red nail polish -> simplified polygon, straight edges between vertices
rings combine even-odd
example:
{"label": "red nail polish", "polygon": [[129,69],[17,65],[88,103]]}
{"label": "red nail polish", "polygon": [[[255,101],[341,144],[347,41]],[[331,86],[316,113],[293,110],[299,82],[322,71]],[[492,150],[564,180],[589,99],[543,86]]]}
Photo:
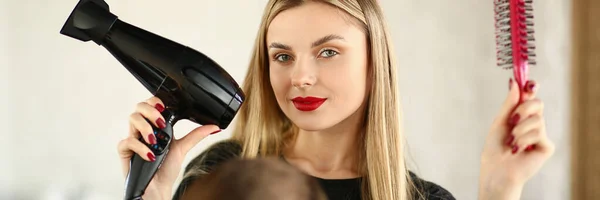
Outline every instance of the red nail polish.
{"label": "red nail polish", "polygon": [[148,137],[149,143],[153,145],[154,144],[156,144],[156,138],[153,133],[149,133],[151,134],[148,134]]}
{"label": "red nail polish", "polygon": [[525,151],[530,151],[534,149],[535,149],[535,145],[531,145],[527,147],[526,147]]}
{"label": "red nail polish", "polygon": [[529,93],[533,92],[535,88],[536,84],[532,81],[528,81],[525,88],[525,91]]}
{"label": "red nail polish", "polygon": [[158,111],[162,113],[164,110],[165,109],[161,104],[157,103],[155,106],[155,107]]}
{"label": "red nail polish", "polygon": [[512,148],[512,154],[515,154],[518,150],[519,149],[518,146],[514,145]]}
{"label": "red nail polish", "polygon": [[147,156],[153,163],[155,160],[155,156],[150,152],[149,153],[148,151]]}
{"label": "red nail polish", "polygon": [[514,135],[511,134],[507,139],[505,144],[508,146],[512,146],[511,145],[514,140]]}
{"label": "red nail polish", "polygon": [[513,80],[511,77],[509,80],[509,91],[512,87]]}
{"label": "red nail polish", "polygon": [[166,125],[163,119],[162,118],[158,118],[156,121],[156,123],[160,129],[164,129],[166,126]]}
{"label": "red nail polish", "polygon": [[217,130],[213,132],[210,134],[211,135],[221,132],[221,130]]}
{"label": "red nail polish", "polygon": [[511,117],[510,122],[509,120],[510,125],[515,125],[519,122],[520,118],[520,115],[517,113],[515,114]]}

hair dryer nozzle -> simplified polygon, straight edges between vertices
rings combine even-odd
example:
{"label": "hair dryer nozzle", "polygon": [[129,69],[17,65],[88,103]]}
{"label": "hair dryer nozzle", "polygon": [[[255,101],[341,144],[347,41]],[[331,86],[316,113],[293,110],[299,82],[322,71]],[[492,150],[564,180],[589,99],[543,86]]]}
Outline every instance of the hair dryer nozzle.
{"label": "hair dryer nozzle", "polygon": [[69,16],[67,20],[60,31],[61,34],[69,36],[85,42],[92,40],[98,44],[101,45],[106,35],[112,26],[119,18],[115,15],[110,13],[108,4],[102,0],[80,0]]}

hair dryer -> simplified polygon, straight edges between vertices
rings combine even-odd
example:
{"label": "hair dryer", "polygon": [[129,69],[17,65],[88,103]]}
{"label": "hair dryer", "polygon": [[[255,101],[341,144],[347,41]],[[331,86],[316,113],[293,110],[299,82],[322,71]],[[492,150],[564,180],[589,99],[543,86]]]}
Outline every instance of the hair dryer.
{"label": "hair dryer", "polygon": [[136,154],[131,161],[131,167],[126,180],[125,200],[140,199],[149,183],[166,157],[173,137],[173,126],[178,120],[185,119],[202,125],[213,124],[226,129],[237,113],[244,100],[245,96],[234,79],[215,62],[205,55],[190,48],[122,21],[109,11],[109,6],[102,0],[80,0],[71,13],[60,31],[61,34],[86,42],[91,40],[106,49],[147,89],[163,101],[166,110],[162,113],[167,125],[163,130],[153,126],[154,132],[158,141],[156,145],[150,145],[140,138],[154,153],[157,159],[153,162],[146,161]]}

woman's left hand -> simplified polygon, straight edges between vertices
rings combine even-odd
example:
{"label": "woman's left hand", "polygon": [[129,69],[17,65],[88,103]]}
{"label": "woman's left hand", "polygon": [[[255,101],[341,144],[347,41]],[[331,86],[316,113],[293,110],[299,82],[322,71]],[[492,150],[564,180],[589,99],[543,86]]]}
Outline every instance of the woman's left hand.
{"label": "woman's left hand", "polygon": [[535,97],[538,87],[534,81],[527,82],[523,98],[523,102],[519,105],[519,90],[517,84],[511,80],[509,93],[499,114],[496,118],[486,139],[485,145],[481,157],[481,161],[479,191],[479,196],[480,200],[497,199],[519,199],[524,185],[532,176],[536,174],[553,153],[555,149],[554,145],[548,138],[546,132],[545,121],[543,115],[543,102]]}

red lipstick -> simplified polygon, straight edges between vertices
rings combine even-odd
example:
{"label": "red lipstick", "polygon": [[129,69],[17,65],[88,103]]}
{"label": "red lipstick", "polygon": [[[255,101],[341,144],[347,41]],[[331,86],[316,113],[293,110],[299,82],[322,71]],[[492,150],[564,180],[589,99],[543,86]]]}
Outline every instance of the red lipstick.
{"label": "red lipstick", "polygon": [[311,111],[315,110],[321,106],[326,100],[326,98],[320,98],[314,97],[308,96],[310,97],[297,97],[292,99],[292,101],[294,105],[298,110],[303,111]]}

